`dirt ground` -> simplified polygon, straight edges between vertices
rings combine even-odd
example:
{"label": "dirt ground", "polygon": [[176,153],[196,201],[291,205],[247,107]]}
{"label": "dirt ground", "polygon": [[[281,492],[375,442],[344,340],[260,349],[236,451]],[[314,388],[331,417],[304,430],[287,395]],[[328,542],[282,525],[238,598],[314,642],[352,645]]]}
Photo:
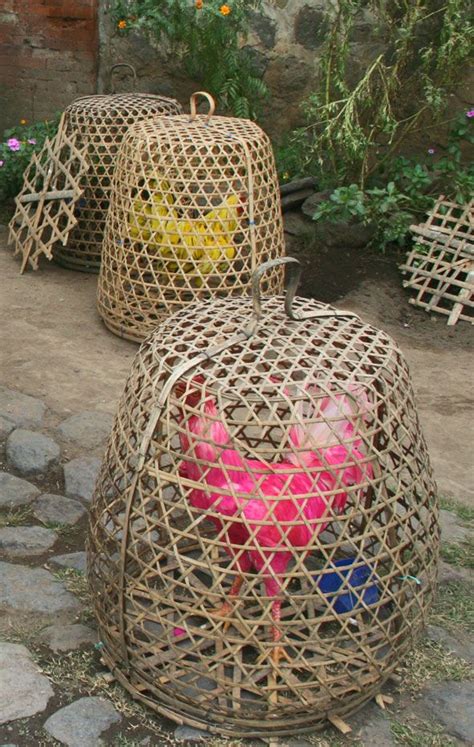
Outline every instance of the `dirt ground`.
{"label": "dirt ground", "polygon": [[[375,255],[361,250],[317,249],[289,236],[288,253],[298,257],[305,267],[301,295],[317,298],[357,312],[363,320],[382,328],[396,339],[407,357],[413,377],[422,423],[429,447],[440,493],[474,505],[473,412],[472,352],[474,345],[474,328],[463,321],[449,329],[443,319],[416,309],[408,303],[408,294],[402,289],[397,264],[401,259],[393,255]],[[92,409],[114,412],[137,347],[134,343],[119,339],[107,330],[101,322],[95,307],[96,276],[70,271],[45,261],[38,272],[29,271],[20,277],[18,261],[6,246],[6,230],[0,227],[0,309],[2,321],[0,352],[0,383],[44,399],[56,416],[62,418],[71,413]]]}

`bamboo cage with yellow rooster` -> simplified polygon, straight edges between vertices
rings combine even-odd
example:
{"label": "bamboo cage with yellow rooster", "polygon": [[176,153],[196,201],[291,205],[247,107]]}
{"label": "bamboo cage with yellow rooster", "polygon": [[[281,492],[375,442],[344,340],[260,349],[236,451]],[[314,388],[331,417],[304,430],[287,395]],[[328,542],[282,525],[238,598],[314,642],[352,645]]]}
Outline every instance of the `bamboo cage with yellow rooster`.
{"label": "bamboo cage with yellow rooster", "polygon": [[[83,194],[75,206],[77,222],[70,234],[66,246],[57,245],[54,254],[55,260],[66,267],[86,272],[99,272],[102,247],[107,214],[109,207],[112,178],[120,145],[125,134],[133,124],[151,116],[180,114],[182,109],[178,101],[167,97],[145,93],[132,92],[85,96],[78,98],[65,109],[66,132],[79,138],[80,143],[86,148],[90,166],[82,181]],[[133,67],[125,63],[119,63],[111,68],[131,67],[136,85],[136,75]]]}
{"label": "bamboo cage with yellow rooster", "polygon": [[294,281],[285,295],[261,299],[256,274],[253,298],[226,298],[197,303],[174,314],[140,347],[123,395],[92,501],[89,540],[89,575],[105,661],[117,680],[139,700],[171,719],[228,736],[261,737],[292,735],[321,727],[327,720],[344,729],[344,718],[375,696],[406,654],[426,620],[435,582],[439,534],[437,500],[427,452],[416,411],[407,366],[396,344],[385,333],[365,324],[354,314],[294,296]]}
{"label": "bamboo cage with yellow rooster", "polygon": [[[252,121],[213,115],[215,103],[207,93],[199,92],[191,96],[191,114],[170,118],[159,117],[138,123],[129,132],[122,145],[114,178],[111,206],[107,222],[98,290],[98,310],[107,327],[116,334],[140,342],[168,315],[197,299],[216,297],[237,297],[249,289],[251,273],[261,263],[284,255],[283,228],[278,183],[271,144],[266,134]],[[270,293],[276,293],[282,290],[282,272],[276,267],[265,280]],[[200,95],[207,97],[210,108],[207,115],[197,114],[197,102]]]}

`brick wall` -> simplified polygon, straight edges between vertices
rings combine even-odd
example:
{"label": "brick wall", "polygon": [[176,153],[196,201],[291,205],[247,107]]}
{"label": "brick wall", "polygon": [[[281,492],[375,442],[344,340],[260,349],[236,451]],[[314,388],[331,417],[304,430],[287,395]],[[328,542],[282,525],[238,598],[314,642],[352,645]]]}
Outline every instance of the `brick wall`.
{"label": "brick wall", "polygon": [[0,0],[0,135],[6,127],[14,125],[23,117],[30,121],[45,119],[64,107],[79,95],[94,93],[96,89],[98,61],[98,30],[97,17],[99,0]]}

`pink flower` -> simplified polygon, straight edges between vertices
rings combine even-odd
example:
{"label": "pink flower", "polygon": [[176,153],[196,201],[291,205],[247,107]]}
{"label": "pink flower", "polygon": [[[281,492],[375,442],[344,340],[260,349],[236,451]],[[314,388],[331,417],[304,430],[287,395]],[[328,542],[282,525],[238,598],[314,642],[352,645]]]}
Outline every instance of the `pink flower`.
{"label": "pink flower", "polygon": [[469,118],[473,118],[474,116],[474,109],[472,109],[466,112],[466,116]]}
{"label": "pink flower", "polygon": [[0,168],[3,166],[4,162],[3,160],[0,160]]}
{"label": "pink flower", "polygon": [[21,144],[19,140],[15,138],[12,138],[8,139],[7,144],[8,148],[12,151],[16,151],[20,150],[21,146]]}
{"label": "pink flower", "polygon": [[435,153],[435,149],[433,148],[429,148],[427,152],[429,153],[427,154],[433,155]]}
{"label": "pink flower", "polygon": [[36,145],[37,142],[36,139],[32,138],[30,139],[28,139],[28,143],[34,145]]}

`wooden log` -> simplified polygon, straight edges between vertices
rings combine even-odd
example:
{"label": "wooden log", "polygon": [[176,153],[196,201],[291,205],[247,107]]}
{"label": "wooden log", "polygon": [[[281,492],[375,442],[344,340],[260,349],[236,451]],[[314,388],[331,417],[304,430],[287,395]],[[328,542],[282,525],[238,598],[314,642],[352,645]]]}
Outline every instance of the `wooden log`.
{"label": "wooden log", "polygon": [[313,192],[317,187],[317,180],[313,177],[307,177],[303,178],[297,179],[279,186],[281,195],[284,196],[294,192],[297,192],[304,189],[311,189]]}
{"label": "wooden log", "polygon": [[281,202],[282,210],[285,211],[297,207],[303,203],[306,199],[314,194],[314,189],[303,189],[296,192],[287,195],[282,197]]}

